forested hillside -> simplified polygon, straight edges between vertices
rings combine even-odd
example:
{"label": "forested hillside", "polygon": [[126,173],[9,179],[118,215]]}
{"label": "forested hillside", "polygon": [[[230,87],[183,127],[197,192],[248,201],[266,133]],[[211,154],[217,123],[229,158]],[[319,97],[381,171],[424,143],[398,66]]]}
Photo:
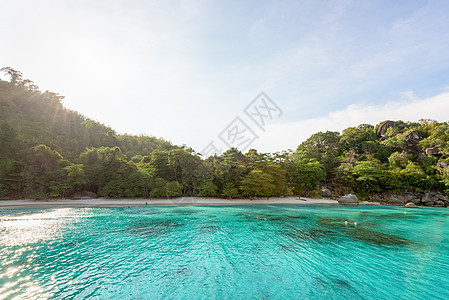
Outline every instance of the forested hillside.
{"label": "forested hillside", "polygon": [[279,153],[258,153],[255,149],[244,153],[236,149],[230,149],[221,155],[204,158],[190,148],[176,146],[166,141],[152,137],[124,135],[117,134],[110,128],[63,107],[61,103],[62,96],[51,92],[41,92],[32,81],[24,79],[21,73],[10,68],[2,68],[3,72],[9,75],[10,81],[0,81],[0,197],[16,198],[21,197],[43,198],[54,197],[67,197],[78,191],[91,191],[107,197],[169,197],[181,195],[217,196],[228,197],[250,197],[284,195],[301,195],[318,196],[322,187],[329,189],[334,196],[353,191],[362,197],[374,193],[386,191],[408,191],[420,193],[427,191],[447,192],[449,185],[449,124],[429,120],[422,120],[418,122],[386,121],[374,126],[365,124],[345,129],[342,133],[329,131],[316,133],[299,145],[296,150]]}

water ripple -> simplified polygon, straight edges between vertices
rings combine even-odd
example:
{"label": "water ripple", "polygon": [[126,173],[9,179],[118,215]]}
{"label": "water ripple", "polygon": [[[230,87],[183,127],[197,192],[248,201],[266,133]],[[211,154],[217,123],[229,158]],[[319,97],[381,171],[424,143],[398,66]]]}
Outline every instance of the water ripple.
{"label": "water ripple", "polygon": [[210,207],[105,209],[61,209],[1,210],[0,215],[0,299],[49,298],[56,299],[77,298],[81,299],[92,298],[140,298],[268,298],[276,299],[299,298],[355,299],[366,298],[380,299],[399,298],[449,298],[449,262],[449,226],[444,211],[424,210],[406,217],[399,208],[333,208],[261,207]]}

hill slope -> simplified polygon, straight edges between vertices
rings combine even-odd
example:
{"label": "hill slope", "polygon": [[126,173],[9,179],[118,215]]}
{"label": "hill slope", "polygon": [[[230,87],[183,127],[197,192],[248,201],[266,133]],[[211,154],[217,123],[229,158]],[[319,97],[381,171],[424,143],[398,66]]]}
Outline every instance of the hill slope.
{"label": "hill slope", "polygon": [[108,197],[168,197],[180,195],[218,196],[229,197],[255,197],[281,195],[300,195],[319,196],[320,186],[326,186],[336,196],[350,192],[354,192],[363,197],[385,192],[422,194],[426,191],[446,192],[449,187],[449,124],[424,119],[419,122],[385,121],[375,126],[366,124],[348,128],[339,133],[330,131],[317,133],[299,145],[296,150],[279,153],[259,153],[253,149],[244,154],[237,149],[230,149],[224,153],[204,159],[192,149],[176,146],[164,140],[145,136],[118,135],[110,128],[63,107],[60,95],[50,92],[42,92],[29,80],[23,79],[21,73],[9,68],[3,68],[10,75],[11,81],[0,81],[0,197],[30,197],[39,198],[69,196],[75,192],[87,190]]}

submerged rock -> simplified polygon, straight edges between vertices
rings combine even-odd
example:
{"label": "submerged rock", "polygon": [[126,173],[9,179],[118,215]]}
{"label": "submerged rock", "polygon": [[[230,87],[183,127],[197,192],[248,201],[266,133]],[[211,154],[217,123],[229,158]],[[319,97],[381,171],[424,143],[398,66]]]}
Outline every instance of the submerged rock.
{"label": "submerged rock", "polygon": [[211,225],[205,225],[207,226],[202,226],[199,230],[199,231],[204,233],[213,232],[220,230],[220,227]]}
{"label": "submerged rock", "polygon": [[414,243],[409,240],[395,235],[382,233],[372,230],[365,228],[358,228],[353,230],[345,232],[348,235],[353,238],[369,243],[379,245],[406,245]]}
{"label": "submerged rock", "polygon": [[357,205],[359,204],[359,200],[356,195],[350,193],[350,194],[343,196],[338,199],[339,204],[342,205]]}

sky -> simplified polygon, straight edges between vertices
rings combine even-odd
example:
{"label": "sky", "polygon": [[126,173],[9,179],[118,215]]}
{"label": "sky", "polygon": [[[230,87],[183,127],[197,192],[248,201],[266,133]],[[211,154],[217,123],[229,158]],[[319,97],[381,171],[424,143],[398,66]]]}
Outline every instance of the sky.
{"label": "sky", "polygon": [[241,150],[256,148],[262,153],[294,149],[316,131],[335,131],[365,123],[374,125],[388,119],[408,121],[417,121],[422,118],[448,122],[449,99],[449,0],[373,0],[335,0],[329,1],[303,0],[213,1],[92,0],[0,0],[0,67],[12,67],[37,84],[42,91],[48,90],[64,95],[63,105],[113,128],[117,133],[160,137],[180,146],[184,144],[204,154],[211,141],[218,152],[238,143]]}

